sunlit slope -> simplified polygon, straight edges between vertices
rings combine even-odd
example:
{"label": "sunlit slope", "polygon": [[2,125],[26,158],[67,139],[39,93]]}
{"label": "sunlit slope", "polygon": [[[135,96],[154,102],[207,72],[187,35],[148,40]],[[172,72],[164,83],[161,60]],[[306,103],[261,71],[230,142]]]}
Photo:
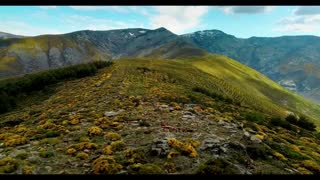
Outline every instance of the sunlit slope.
{"label": "sunlit slope", "polygon": [[[303,114],[313,119],[315,123],[319,124],[317,120],[320,115],[320,107],[287,90],[260,73],[236,61],[224,56],[216,55],[207,55],[200,57],[186,57],[169,61],[156,59],[137,59],[123,60],[116,62],[117,66],[124,68],[127,75],[126,79],[130,79],[131,76],[135,76],[135,81],[130,83],[132,92],[136,92],[140,90],[144,92],[146,89],[144,80],[137,81],[138,74],[135,74],[135,67],[145,67],[163,74],[167,74],[169,78],[175,79],[175,83],[160,84],[159,88],[165,89],[170,96],[174,96],[174,94],[187,95],[194,94],[193,88],[202,88],[219,95],[232,99],[234,103],[273,115],[285,116],[288,110],[298,114]],[[170,85],[170,88],[162,88]]]}

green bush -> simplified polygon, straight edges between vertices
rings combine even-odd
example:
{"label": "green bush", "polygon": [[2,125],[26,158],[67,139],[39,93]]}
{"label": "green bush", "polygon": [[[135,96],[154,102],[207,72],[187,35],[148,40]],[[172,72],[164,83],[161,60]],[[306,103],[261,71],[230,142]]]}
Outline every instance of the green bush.
{"label": "green bush", "polygon": [[293,124],[297,124],[298,122],[298,121],[297,117],[291,114],[290,114],[284,119],[287,121]]}
{"label": "green bush", "polygon": [[301,116],[299,119],[299,121],[297,123],[298,126],[307,130],[314,131],[316,130],[316,125],[308,120],[305,116]]}
{"label": "green bush", "polygon": [[108,61],[96,61],[85,64],[74,65],[57,69],[52,69],[33,73],[25,75],[21,77],[17,77],[5,79],[0,81],[0,113],[4,113],[10,111],[16,107],[16,101],[19,95],[26,94],[35,91],[43,90],[46,86],[54,84],[60,81],[73,79],[93,75],[97,72],[98,69],[108,66],[112,65],[112,62]]}
{"label": "green bush", "polygon": [[260,123],[264,121],[265,121],[265,116],[263,114],[256,112],[245,112],[247,113],[243,113],[242,116],[247,120],[252,121],[250,122]]}
{"label": "green bush", "polygon": [[275,126],[279,126],[289,130],[294,130],[294,129],[291,124],[287,121],[283,120],[279,117],[275,117],[271,118],[271,119],[270,123]]}

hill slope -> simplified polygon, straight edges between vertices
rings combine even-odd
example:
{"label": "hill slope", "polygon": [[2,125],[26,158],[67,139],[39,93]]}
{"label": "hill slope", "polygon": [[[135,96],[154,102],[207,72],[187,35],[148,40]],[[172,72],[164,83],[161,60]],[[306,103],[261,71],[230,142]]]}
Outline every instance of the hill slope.
{"label": "hill slope", "polygon": [[0,40],[3,39],[17,38],[21,38],[25,36],[23,36],[11,34],[10,33],[0,32]]}
{"label": "hill slope", "polygon": [[230,35],[218,30],[207,30],[183,35],[182,36],[191,41],[197,46],[207,50],[210,52],[225,55],[234,59],[257,70],[283,86],[300,94],[312,100],[320,102],[319,100],[320,78],[319,74],[320,70],[320,54],[318,50],[320,47],[320,37],[314,36],[286,36],[270,38],[260,37],[253,37],[246,39],[240,38]]}
{"label": "hill slope", "polygon": [[[45,174],[74,173],[78,174],[91,173],[114,174],[188,174],[193,173],[220,174],[298,174],[319,173],[320,152],[319,141],[313,133],[292,125],[287,129],[278,124],[282,120],[270,118],[285,115],[285,111],[289,110],[298,113],[305,108],[309,109],[308,115],[319,116],[319,107],[296,96],[257,72],[227,57],[214,55],[178,58],[170,61],[153,58],[139,58],[119,60],[109,67],[102,69],[97,75],[60,83],[52,88],[51,96],[46,95],[44,101],[38,101],[42,93],[36,93],[24,100],[18,109],[0,116],[0,173],[36,173]],[[280,101],[274,101],[280,97]]]}
{"label": "hill slope", "polygon": [[[51,68],[54,68],[100,60],[109,60],[127,57],[143,57],[152,55],[157,48],[169,46],[173,43],[182,43],[183,39],[164,28],[154,29],[156,30],[138,29],[128,29],[104,31],[81,31],[60,35],[46,35],[17,39],[0,40],[0,78],[13,76]],[[170,52],[164,54],[165,58],[171,58]],[[184,46],[188,46],[185,41]],[[182,47],[176,47],[177,48],[184,48]]]}

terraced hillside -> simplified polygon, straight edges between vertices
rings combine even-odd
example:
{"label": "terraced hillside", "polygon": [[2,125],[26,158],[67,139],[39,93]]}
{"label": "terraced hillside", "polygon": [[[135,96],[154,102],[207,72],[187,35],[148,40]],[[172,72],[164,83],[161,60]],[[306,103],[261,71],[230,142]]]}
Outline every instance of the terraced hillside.
{"label": "terraced hillside", "polygon": [[[207,55],[205,56],[179,58],[171,61],[153,58],[145,59],[126,59],[115,61],[113,65],[102,69],[96,75],[59,83],[50,87],[50,93],[35,92],[22,100],[18,108],[0,116],[0,172],[16,174],[85,174],[90,173],[105,174],[217,174],[320,174],[320,159],[319,134],[299,127],[284,120],[287,110],[299,115],[303,114],[318,124],[319,107],[286,90],[259,73],[225,56]],[[308,113],[302,112],[308,109]]]}

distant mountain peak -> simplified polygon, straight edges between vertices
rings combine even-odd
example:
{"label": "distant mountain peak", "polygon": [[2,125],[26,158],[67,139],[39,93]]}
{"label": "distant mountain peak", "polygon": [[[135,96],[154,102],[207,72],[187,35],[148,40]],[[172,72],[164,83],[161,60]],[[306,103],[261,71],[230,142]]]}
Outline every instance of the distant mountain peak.
{"label": "distant mountain peak", "polygon": [[17,35],[4,32],[1,32],[0,30],[0,41],[2,39],[17,38],[22,38],[26,36]]}

